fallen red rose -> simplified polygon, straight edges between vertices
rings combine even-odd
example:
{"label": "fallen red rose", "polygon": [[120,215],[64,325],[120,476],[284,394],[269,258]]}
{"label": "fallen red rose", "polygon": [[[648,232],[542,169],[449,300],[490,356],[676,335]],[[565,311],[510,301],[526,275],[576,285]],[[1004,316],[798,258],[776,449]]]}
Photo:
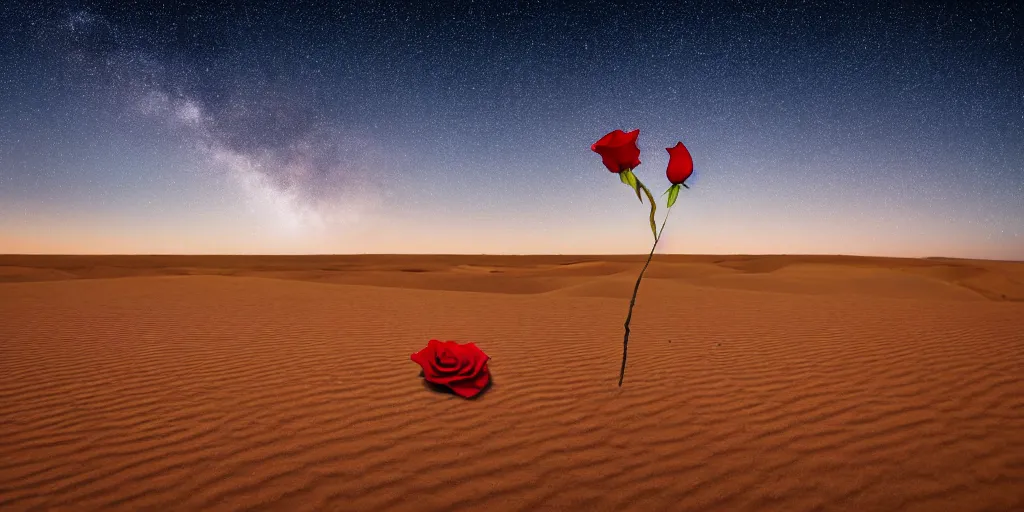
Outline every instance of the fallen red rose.
{"label": "fallen red rose", "polygon": [[423,367],[423,377],[427,382],[448,387],[460,397],[471,398],[479,394],[490,382],[490,375],[487,363],[490,358],[472,342],[463,344],[453,341],[441,341],[432,338],[425,348],[411,355],[411,360]]}
{"label": "fallen red rose", "polygon": [[628,133],[619,130],[615,130],[605,135],[591,146],[592,150],[600,155],[605,166],[613,173],[619,173],[628,169],[634,169],[641,164],[639,159],[640,151],[637,145],[637,141],[639,134],[639,128]]}

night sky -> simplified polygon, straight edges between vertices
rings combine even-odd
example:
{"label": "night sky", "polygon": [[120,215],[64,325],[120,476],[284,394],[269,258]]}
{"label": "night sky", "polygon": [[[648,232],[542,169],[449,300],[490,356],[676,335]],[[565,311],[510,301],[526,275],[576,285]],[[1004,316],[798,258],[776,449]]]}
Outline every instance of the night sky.
{"label": "night sky", "polygon": [[647,253],[652,242],[646,209],[589,147],[611,129],[640,129],[641,164],[635,172],[659,196],[666,188],[667,148],[682,140],[692,152],[697,171],[671,213],[659,253],[810,253],[1024,259],[1024,50],[1020,2],[803,1],[785,2],[567,2],[507,0],[438,7],[432,2],[338,1],[331,9],[288,2],[205,2],[193,8],[146,2],[0,2],[0,253]]}

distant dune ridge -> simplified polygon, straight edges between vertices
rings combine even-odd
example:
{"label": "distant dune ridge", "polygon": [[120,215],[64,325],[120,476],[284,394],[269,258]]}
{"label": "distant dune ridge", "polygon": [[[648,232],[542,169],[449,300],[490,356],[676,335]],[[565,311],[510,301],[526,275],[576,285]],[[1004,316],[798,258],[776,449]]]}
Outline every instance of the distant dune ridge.
{"label": "distant dune ridge", "polygon": [[[466,511],[475,510],[700,511],[1011,511],[1024,510],[1024,263],[945,259],[906,259],[833,256],[655,256],[637,297],[624,387],[617,388],[624,315],[643,256],[3,256],[0,261],[0,510],[225,510]],[[491,358],[492,388],[472,402],[426,388],[409,356],[433,338],[476,342]]]}
{"label": "distant dune ridge", "polygon": [[[555,293],[579,285],[601,288],[599,277],[615,281],[628,278],[634,282],[643,256],[584,256],[410,255],[280,256],[100,256],[0,255],[0,283],[50,280],[201,275],[262,277],[333,283],[423,289],[515,294]],[[1024,262],[937,258],[917,259],[850,256],[730,255],[656,255],[645,277],[678,280],[698,286],[793,292],[855,294],[890,294],[910,298],[984,298],[997,301],[1024,301]]]}

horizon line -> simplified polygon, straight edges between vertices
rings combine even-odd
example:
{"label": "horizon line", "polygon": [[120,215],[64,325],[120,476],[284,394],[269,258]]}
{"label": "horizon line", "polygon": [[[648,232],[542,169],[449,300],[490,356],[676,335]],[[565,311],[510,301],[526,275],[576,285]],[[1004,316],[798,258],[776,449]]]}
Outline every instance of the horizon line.
{"label": "horizon line", "polygon": [[[645,257],[647,253],[0,253],[0,257],[181,257],[339,257],[368,256],[390,257],[399,256],[464,257],[468,256],[499,257]],[[891,259],[938,260],[967,260],[1018,263],[1024,263],[1024,260],[958,257],[954,256],[897,256],[866,254],[828,253],[654,253],[659,256],[724,257],[770,257],[777,256],[800,257],[882,258]]]}

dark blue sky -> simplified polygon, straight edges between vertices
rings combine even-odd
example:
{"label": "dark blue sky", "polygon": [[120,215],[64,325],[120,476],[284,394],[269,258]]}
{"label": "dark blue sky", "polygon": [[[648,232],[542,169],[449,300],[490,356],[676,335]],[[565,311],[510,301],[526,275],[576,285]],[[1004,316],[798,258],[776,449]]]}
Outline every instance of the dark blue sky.
{"label": "dark blue sky", "polygon": [[646,210],[588,148],[607,131],[640,129],[641,166],[635,172],[658,194],[665,189],[666,148],[682,140],[693,155],[698,172],[676,206],[658,250],[685,253],[831,253],[1024,259],[1024,49],[1019,2],[930,3],[918,2],[465,2],[444,9],[425,2],[340,1],[334,9],[284,2],[205,2],[197,7],[62,1],[36,5],[7,1],[0,10],[0,252],[284,253],[413,252],[426,253],[644,253],[650,244]]}

